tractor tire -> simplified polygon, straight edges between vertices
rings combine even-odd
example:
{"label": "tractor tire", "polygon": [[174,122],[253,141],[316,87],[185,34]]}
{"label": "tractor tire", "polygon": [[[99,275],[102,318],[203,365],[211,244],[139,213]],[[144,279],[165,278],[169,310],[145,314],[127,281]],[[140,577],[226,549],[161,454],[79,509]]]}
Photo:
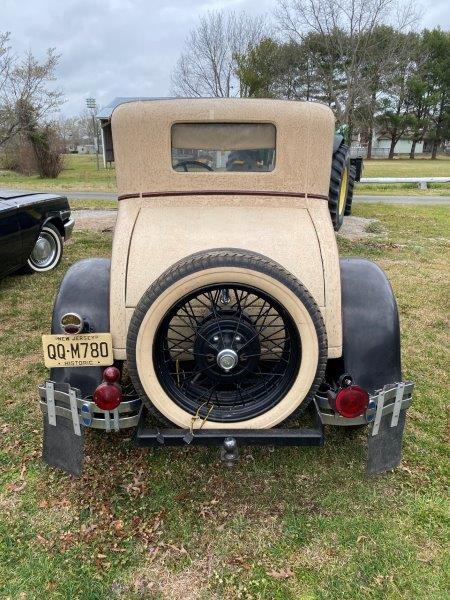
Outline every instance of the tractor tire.
{"label": "tractor tire", "polygon": [[244,428],[260,429],[273,427],[300,414],[312,400],[323,378],[327,359],[326,331],[320,310],[310,293],[293,275],[265,256],[239,249],[217,249],[194,254],[178,262],[161,275],[146,291],[137,305],[130,323],[127,344],[128,370],[135,389],[150,412],[165,424],[171,423],[184,428],[202,427],[211,429]]}
{"label": "tractor tire", "polygon": [[331,170],[329,193],[329,202],[328,200],[330,214],[334,229],[338,231],[342,225],[344,217],[350,177],[350,161],[349,148],[346,144],[342,143],[333,154]]}
{"label": "tractor tire", "polygon": [[351,165],[349,173],[349,179],[348,188],[345,206],[344,216],[348,216],[351,215],[353,197],[355,180],[356,174],[356,168]]}

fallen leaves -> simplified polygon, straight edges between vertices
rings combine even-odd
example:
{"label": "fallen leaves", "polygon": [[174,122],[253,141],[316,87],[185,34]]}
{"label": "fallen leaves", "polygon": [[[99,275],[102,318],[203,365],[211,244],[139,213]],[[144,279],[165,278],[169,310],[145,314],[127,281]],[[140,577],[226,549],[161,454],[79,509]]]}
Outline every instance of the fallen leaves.
{"label": "fallen leaves", "polygon": [[287,569],[275,570],[274,569],[267,572],[267,575],[273,578],[281,580],[290,578],[294,576],[294,572],[290,569]]}

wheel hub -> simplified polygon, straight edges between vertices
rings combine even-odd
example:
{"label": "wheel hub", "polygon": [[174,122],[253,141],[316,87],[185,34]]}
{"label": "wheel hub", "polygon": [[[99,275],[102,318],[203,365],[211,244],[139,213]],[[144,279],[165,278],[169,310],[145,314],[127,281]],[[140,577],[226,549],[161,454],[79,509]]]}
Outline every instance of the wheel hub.
{"label": "wheel hub", "polygon": [[238,361],[238,355],[233,349],[229,348],[225,348],[217,354],[217,363],[223,370],[227,372],[233,369],[236,365]]}
{"label": "wheel hub", "polygon": [[36,243],[33,253],[35,259],[39,262],[46,260],[50,256],[52,252],[52,248],[50,243],[47,239],[40,237]]}
{"label": "wheel hub", "polygon": [[30,260],[39,268],[47,268],[53,261],[57,253],[57,247],[54,238],[50,234],[45,231],[42,231],[36,243],[30,256]]}
{"label": "wheel hub", "polygon": [[199,369],[205,370],[206,376],[215,382],[226,383],[236,382],[245,377],[248,372],[256,369],[261,350],[257,331],[245,315],[240,318],[230,314],[227,310],[218,310],[215,315],[208,315],[198,330],[194,347],[197,365]]}

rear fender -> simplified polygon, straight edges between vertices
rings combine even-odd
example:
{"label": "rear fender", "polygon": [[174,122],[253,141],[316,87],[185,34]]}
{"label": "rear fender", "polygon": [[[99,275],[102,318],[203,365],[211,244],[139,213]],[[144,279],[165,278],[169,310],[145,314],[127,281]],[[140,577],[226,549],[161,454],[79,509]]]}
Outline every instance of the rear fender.
{"label": "rear fender", "polygon": [[[68,312],[74,312],[80,315],[85,321],[86,325],[85,332],[110,332],[109,313],[110,265],[110,259],[92,258],[77,262],[69,268],[60,286],[54,305],[51,332],[55,334],[63,332],[60,322],[63,315]],[[95,389],[102,379],[103,367],[59,367],[50,370],[50,379],[57,383],[68,383],[73,387],[80,389],[84,396],[92,395]]]}
{"label": "rear fender", "polygon": [[341,372],[350,373],[356,383],[371,393],[387,384],[402,381],[401,365],[399,317],[396,301],[390,284],[384,272],[373,262],[357,258],[340,259],[343,327],[343,355],[339,365]]}

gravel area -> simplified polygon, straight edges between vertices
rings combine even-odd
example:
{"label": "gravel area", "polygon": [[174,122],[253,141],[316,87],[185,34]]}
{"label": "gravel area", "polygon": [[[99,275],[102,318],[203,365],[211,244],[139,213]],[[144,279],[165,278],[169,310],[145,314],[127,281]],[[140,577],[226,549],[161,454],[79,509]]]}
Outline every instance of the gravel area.
{"label": "gravel area", "polygon": [[117,213],[117,210],[72,210],[72,215],[75,220],[75,229],[81,229],[99,231],[113,231],[115,225]]}

